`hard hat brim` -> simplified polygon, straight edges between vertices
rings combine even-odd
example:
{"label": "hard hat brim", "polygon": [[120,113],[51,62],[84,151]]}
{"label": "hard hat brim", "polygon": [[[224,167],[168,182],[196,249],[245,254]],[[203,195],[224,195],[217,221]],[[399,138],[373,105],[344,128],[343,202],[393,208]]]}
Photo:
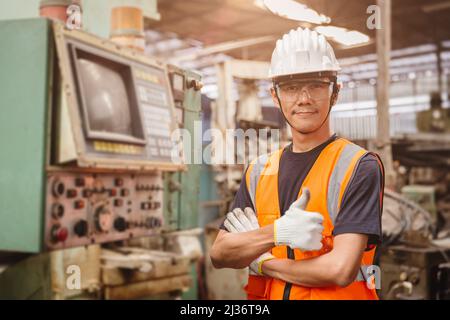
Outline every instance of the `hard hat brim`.
{"label": "hard hat brim", "polygon": [[298,79],[306,79],[323,78],[327,77],[336,80],[337,76],[337,71],[320,71],[316,72],[300,73],[295,74],[291,74],[276,76],[271,78],[274,83],[276,83],[288,81]]}

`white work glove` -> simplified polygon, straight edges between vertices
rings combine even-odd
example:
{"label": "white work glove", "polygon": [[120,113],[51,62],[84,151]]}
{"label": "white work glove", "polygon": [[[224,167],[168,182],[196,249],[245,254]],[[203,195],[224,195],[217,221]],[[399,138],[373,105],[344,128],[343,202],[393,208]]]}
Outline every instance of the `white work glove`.
{"label": "white work glove", "polygon": [[[239,208],[237,208],[227,214],[227,217],[224,223],[225,226],[229,232],[235,233],[252,231],[260,228],[258,221],[254,212],[251,208],[247,207],[243,211]],[[263,254],[253,261],[251,263],[249,266],[251,275],[263,275],[262,270],[262,265],[264,262],[276,258],[268,252]]]}
{"label": "white work glove", "polygon": [[235,208],[232,212],[227,213],[227,217],[224,223],[225,226],[229,232],[235,233],[252,231],[260,228],[255,214],[251,208],[247,207],[243,211],[239,208]]}
{"label": "white work glove", "polygon": [[290,208],[285,213],[282,217],[278,218],[274,223],[274,241],[276,246],[286,245],[293,249],[299,249],[303,251],[321,250],[322,245],[323,217],[320,213],[307,211],[305,209],[309,201],[310,197],[309,189],[304,188],[301,197],[291,204]]}

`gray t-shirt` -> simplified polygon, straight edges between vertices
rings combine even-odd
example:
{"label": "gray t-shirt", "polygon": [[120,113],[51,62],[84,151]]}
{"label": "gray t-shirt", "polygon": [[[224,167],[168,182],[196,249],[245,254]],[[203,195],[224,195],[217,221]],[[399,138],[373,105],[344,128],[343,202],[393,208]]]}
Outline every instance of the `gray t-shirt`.
{"label": "gray t-shirt", "polygon": [[[354,233],[365,234],[369,236],[368,249],[380,243],[382,235],[381,224],[382,204],[381,200],[384,183],[382,170],[375,156],[371,154],[367,154],[361,159],[354,175],[343,196],[341,207],[334,225],[333,235],[348,233]],[[297,198],[302,183],[321,152],[328,144],[338,138],[334,135],[325,142],[308,152],[296,153],[291,151],[291,145],[286,146],[280,160],[278,183],[280,212],[283,214]],[[246,179],[242,179],[240,187],[236,195],[231,209],[250,207],[254,209],[246,184]],[[221,229],[226,230],[222,223]]]}

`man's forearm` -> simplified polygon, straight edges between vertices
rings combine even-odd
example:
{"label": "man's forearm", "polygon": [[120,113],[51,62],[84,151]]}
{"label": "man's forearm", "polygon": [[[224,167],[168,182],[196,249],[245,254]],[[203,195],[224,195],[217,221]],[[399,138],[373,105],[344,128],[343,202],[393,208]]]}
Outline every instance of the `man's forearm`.
{"label": "man's forearm", "polygon": [[327,264],[317,263],[316,259],[297,261],[289,259],[275,259],[265,262],[262,267],[264,275],[298,285],[308,287],[323,287],[335,285],[335,278],[332,271]]}
{"label": "man's forearm", "polygon": [[239,233],[227,233],[217,239],[212,248],[210,254],[213,265],[217,268],[234,268],[238,269],[247,267],[251,262],[265,252],[269,250],[274,246],[273,237],[273,224],[254,231]]}
{"label": "man's forearm", "polygon": [[265,275],[295,284],[307,287],[319,287],[336,286],[345,287],[352,283],[356,277],[358,272],[363,252],[367,242],[367,235],[345,234],[335,237],[333,250],[328,253],[314,258],[298,261],[287,259],[275,259],[265,262],[262,266],[262,270]]}

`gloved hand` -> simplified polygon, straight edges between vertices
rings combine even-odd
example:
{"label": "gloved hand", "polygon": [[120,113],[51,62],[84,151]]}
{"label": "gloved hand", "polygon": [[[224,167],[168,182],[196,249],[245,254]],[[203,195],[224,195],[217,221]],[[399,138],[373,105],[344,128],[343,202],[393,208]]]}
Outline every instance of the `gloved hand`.
{"label": "gloved hand", "polygon": [[250,275],[264,275],[262,271],[262,267],[263,263],[269,260],[275,259],[275,256],[268,252],[264,253],[256,259],[252,261],[250,265],[249,264],[250,271]]}
{"label": "gloved hand", "polygon": [[301,197],[291,204],[290,208],[285,213],[282,217],[278,218],[274,223],[274,239],[275,245],[286,245],[293,249],[298,249],[305,251],[320,250],[322,247],[321,239],[322,241],[323,221],[323,217],[320,213],[307,211],[305,209],[309,201],[310,197],[309,189],[303,188]]}
{"label": "gloved hand", "polygon": [[227,213],[227,217],[224,223],[225,226],[229,232],[235,233],[252,231],[260,228],[255,214],[251,208],[247,207],[243,211],[239,208],[235,208],[232,212]]}
{"label": "gloved hand", "polygon": [[[239,208],[237,208],[227,214],[227,217],[224,224],[228,231],[235,233],[252,231],[260,228],[258,221],[254,212],[251,208],[247,207],[243,211]],[[251,263],[249,266],[251,275],[262,275],[262,265],[264,262],[276,258],[268,252],[263,254],[253,261]]]}

